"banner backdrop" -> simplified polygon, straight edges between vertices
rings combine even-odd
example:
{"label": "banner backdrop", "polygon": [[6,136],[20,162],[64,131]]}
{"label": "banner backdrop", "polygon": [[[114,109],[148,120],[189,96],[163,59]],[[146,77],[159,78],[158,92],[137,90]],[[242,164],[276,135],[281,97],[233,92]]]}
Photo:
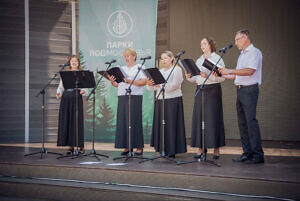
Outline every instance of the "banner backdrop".
{"label": "banner backdrop", "polygon": [[[114,59],[118,61],[111,67],[126,65],[122,55],[123,50],[127,48],[134,48],[137,52],[137,63],[142,63],[139,58],[151,55],[152,59],[145,63],[146,68],[155,67],[155,61],[156,25],[157,19],[157,0],[79,0],[79,54],[83,68],[93,71],[95,75],[96,83],[100,76],[97,71],[107,69],[105,62]],[[96,93],[96,102],[95,106],[96,122],[95,139],[98,141],[113,142],[115,137],[116,118],[117,110],[117,90],[112,86],[108,80],[103,79],[97,88]],[[145,87],[143,99],[143,118],[144,138],[146,143],[149,142],[151,133],[153,113],[153,93],[148,91]],[[91,139],[92,127],[93,103],[92,105],[92,98],[86,103],[85,126],[85,136],[86,140]]]}

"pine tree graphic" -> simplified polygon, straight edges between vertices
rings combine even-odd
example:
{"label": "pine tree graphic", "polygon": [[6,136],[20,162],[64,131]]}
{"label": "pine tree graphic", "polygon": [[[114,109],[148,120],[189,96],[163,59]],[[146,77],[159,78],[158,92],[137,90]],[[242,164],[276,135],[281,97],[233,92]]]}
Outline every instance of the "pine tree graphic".
{"label": "pine tree graphic", "polygon": [[99,107],[99,114],[97,116],[98,120],[100,123],[100,125],[101,131],[105,131],[107,134],[107,132],[111,132],[111,129],[114,127],[113,124],[114,117],[113,112],[109,105],[107,103],[106,105],[106,100],[104,97],[103,102],[104,103],[100,106]]}

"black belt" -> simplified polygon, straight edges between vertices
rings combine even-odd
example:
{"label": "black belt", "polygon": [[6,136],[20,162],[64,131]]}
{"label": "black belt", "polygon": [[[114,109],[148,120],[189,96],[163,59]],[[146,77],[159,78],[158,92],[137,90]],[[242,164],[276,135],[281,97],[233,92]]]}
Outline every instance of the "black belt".
{"label": "black belt", "polygon": [[[222,85],[219,83],[216,83],[212,84],[206,84],[204,85],[204,89],[208,89],[216,87]],[[201,85],[197,85],[197,89],[201,87]]]}
{"label": "black belt", "polygon": [[236,85],[237,89],[245,88],[246,87],[250,87],[258,85],[258,83],[251,85]]}

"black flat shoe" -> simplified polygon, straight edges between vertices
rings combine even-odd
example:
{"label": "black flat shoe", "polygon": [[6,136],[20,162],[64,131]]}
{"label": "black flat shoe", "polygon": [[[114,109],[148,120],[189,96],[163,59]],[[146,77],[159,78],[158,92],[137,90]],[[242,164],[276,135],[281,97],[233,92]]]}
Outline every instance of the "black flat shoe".
{"label": "black flat shoe", "polygon": [[68,150],[66,153],[66,155],[73,155],[74,151],[75,150]]}
{"label": "black flat shoe", "polygon": [[135,156],[139,156],[143,155],[143,150],[139,152],[136,151],[134,154]]}
{"label": "black flat shoe", "polygon": [[121,152],[121,155],[126,155],[130,152],[128,151],[130,150]]}
{"label": "black flat shoe", "polygon": [[[130,150],[121,152],[121,155],[126,155],[130,152],[128,151]],[[134,149],[131,149],[131,153],[133,150]]]}
{"label": "black flat shoe", "polygon": [[202,158],[202,154],[198,155],[200,154],[198,154],[194,155],[195,160],[196,159],[198,159]]}
{"label": "black flat shoe", "polygon": [[169,158],[175,158],[175,154],[171,155],[168,155]]}
{"label": "black flat shoe", "polygon": [[80,148],[79,151],[80,154],[84,154],[85,152],[84,148]]}
{"label": "black flat shoe", "polygon": [[217,160],[221,157],[219,155],[213,155],[213,159]]}

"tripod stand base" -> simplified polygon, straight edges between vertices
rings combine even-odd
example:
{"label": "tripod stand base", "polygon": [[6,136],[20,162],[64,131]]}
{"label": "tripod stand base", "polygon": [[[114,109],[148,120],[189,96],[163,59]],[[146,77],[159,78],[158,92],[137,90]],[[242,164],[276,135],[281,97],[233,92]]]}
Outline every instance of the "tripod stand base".
{"label": "tripod stand base", "polygon": [[178,163],[177,161],[171,158],[164,154],[159,154],[161,155],[156,157],[150,158],[148,158],[141,161],[138,163],[148,162],[146,161],[151,161],[161,158],[163,158],[169,161],[173,162]]}
{"label": "tripod stand base", "polygon": [[133,152],[130,151],[127,156],[124,156],[113,158],[113,160],[125,159],[125,161],[129,160],[130,158],[143,159],[148,159],[148,158],[141,156],[134,156]]}
{"label": "tripod stand base", "polygon": [[201,158],[189,161],[181,161],[177,162],[177,165],[187,164],[197,162],[201,162],[208,163],[214,165],[218,167],[220,167],[222,166],[214,161],[208,160],[206,158],[206,154],[203,154]]}
{"label": "tripod stand base", "polygon": [[46,155],[47,154],[51,154],[58,155],[62,156],[62,154],[53,152],[48,152],[45,148],[41,148],[41,151],[28,154],[23,155],[25,156],[29,156],[39,154],[41,154],[41,159],[44,153]]}
{"label": "tripod stand base", "polygon": [[99,156],[109,158],[109,156],[107,155],[101,154],[97,154],[95,150],[93,148],[89,154],[85,154],[78,157],[80,157],[84,156],[85,157],[94,157],[98,160],[100,161],[102,159],[98,158],[101,157]]}

